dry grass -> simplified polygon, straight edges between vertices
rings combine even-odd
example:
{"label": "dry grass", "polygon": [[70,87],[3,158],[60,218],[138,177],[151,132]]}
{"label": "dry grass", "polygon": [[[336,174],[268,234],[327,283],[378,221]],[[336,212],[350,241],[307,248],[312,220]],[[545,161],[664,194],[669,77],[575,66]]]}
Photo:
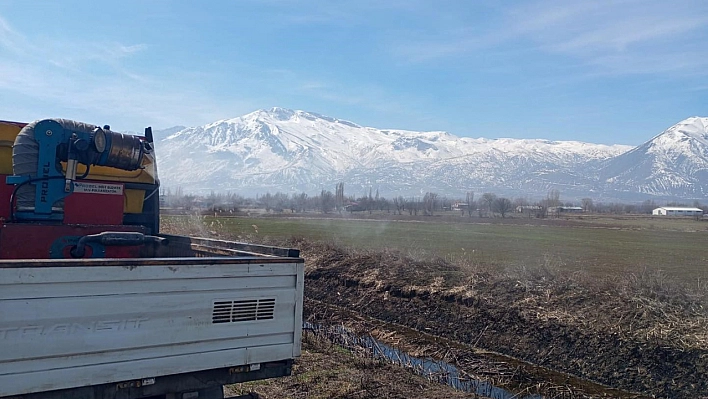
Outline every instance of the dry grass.
{"label": "dry grass", "polygon": [[225,390],[225,394],[233,396],[255,391],[261,398],[268,399],[304,398],[313,399],[342,398],[355,399],[378,398],[410,399],[413,394],[418,398],[426,399],[449,398],[453,399],[474,397],[416,375],[403,368],[366,356],[358,356],[354,353],[344,349],[321,336],[306,332],[303,337],[303,355],[295,364],[292,376],[278,379],[230,385]]}
{"label": "dry grass", "polygon": [[351,251],[331,245],[301,241],[288,243],[302,248],[307,260],[308,295],[382,319],[525,359],[534,363],[569,371],[620,388],[682,398],[693,389],[701,390],[707,384],[692,385],[708,366],[708,300],[705,289],[680,283],[657,271],[621,274],[613,278],[598,278],[587,273],[567,271],[552,257],[537,267],[517,267],[501,271],[481,265],[457,265],[442,260],[412,260],[397,251]]}

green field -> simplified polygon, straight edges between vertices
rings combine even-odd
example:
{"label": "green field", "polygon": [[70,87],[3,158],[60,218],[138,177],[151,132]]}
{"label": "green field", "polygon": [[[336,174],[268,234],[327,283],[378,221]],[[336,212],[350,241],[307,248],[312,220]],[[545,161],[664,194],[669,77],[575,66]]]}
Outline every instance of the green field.
{"label": "green field", "polygon": [[474,223],[460,217],[457,222],[448,220],[381,220],[265,217],[261,218],[164,216],[165,232],[189,226],[191,234],[223,234],[246,241],[254,237],[285,238],[293,236],[314,240],[326,241],[349,247],[372,249],[394,249],[415,257],[440,257],[453,261],[460,261],[475,265],[489,265],[499,268],[533,267],[544,266],[556,269],[581,270],[597,276],[661,270],[671,277],[690,284],[701,284],[708,279],[708,224],[694,220],[583,218],[564,225],[561,221],[541,223],[518,220],[514,223],[483,223],[485,219],[476,219]]}

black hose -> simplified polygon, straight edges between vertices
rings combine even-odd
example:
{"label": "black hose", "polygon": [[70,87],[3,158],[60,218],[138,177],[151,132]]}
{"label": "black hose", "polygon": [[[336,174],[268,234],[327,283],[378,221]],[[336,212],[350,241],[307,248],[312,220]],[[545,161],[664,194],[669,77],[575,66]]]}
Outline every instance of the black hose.
{"label": "black hose", "polygon": [[41,181],[56,179],[65,179],[65,176],[48,176],[44,177],[32,178],[16,185],[11,195],[10,200],[10,221],[14,223],[15,209],[15,198],[18,191],[21,187],[27,184],[34,183]]}
{"label": "black hose", "polygon": [[86,165],[86,169],[84,173],[80,176],[75,179],[79,180],[83,180],[84,179],[89,175],[90,171],[90,166],[92,165]]}
{"label": "black hose", "polygon": [[[47,180],[56,179],[65,179],[65,176],[50,176],[46,177],[42,177],[30,179],[15,186],[10,198],[10,221],[14,223],[14,207],[15,201],[14,201],[16,194],[20,187],[30,183]],[[86,178],[89,174],[91,165],[86,165],[86,170],[81,176],[77,177],[77,180],[81,180]]]}
{"label": "black hose", "polygon": [[163,237],[152,236],[137,232],[104,232],[96,234],[83,236],[78,241],[75,247],[71,249],[70,255],[75,258],[83,258],[86,253],[86,246],[90,243],[98,243],[105,246],[134,246],[147,244],[164,245],[168,244],[169,240]]}

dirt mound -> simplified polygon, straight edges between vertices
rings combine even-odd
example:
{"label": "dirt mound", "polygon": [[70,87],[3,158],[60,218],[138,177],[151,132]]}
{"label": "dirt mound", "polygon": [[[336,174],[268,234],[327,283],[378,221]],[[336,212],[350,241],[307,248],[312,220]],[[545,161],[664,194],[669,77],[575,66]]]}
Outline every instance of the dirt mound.
{"label": "dirt mound", "polygon": [[306,297],[344,307],[366,315],[511,356],[617,388],[659,397],[694,398],[708,395],[708,318],[705,295],[677,288],[660,275],[632,275],[622,279],[599,281],[589,279],[581,274],[567,274],[543,268],[503,273],[451,264],[441,260],[423,261],[409,259],[396,252],[373,252],[351,251],[329,245],[297,241],[288,244],[301,248],[306,259]]}

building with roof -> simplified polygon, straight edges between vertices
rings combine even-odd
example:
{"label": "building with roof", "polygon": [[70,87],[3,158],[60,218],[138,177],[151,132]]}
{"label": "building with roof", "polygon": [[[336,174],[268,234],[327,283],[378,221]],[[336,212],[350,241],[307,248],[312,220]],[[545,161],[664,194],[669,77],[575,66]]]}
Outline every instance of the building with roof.
{"label": "building with roof", "polygon": [[525,205],[523,206],[517,206],[515,211],[517,212],[515,213],[524,213],[535,214],[540,212],[544,209],[540,206],[536,205]]}
{"label": "building with roof", "polygon": [[554,207],[549,207],[548,210],[548,214],[557,216],[561,214],[574,213],[583,213],[584,211],[585,210],[581,207],[577,206],[558,206]]}
{"label": "building with roof", "polygon": [[469,204],[467,203],[456,201],[457,202],[453,202],[451,206],[451,210],[456,211],[467,211],[469,208]]}
{"label": "building with roof", "polygon": [[660,207],[652,210],[652,215],[665,216],[702,216],[704,212],[702,209],[693,207]]}

